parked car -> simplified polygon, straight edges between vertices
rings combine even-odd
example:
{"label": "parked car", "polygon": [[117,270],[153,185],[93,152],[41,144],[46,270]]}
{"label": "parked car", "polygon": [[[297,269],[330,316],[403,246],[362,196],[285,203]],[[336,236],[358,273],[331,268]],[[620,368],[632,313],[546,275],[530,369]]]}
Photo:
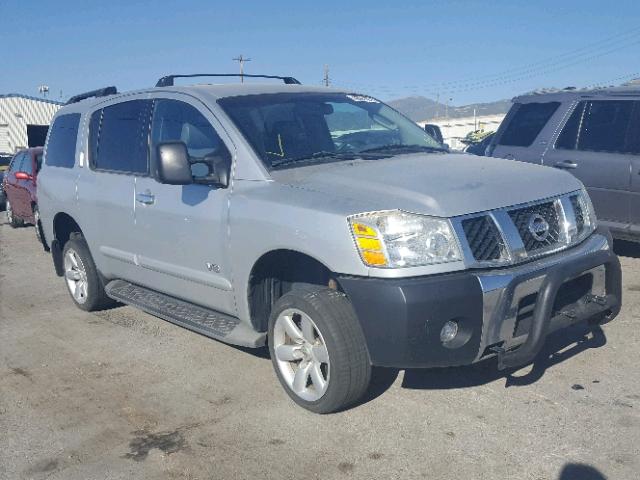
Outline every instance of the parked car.
{"label": "parked car", "polygon": [[[91,312],[120,301],[210,337],[247,348],[268,345],[276,375],[289,396],[300,406],[319,413],[333,412],[356,402],[368,388],[372,365],[403,368],[466,365],[497,355],[500,369],[529,363],[541,348],[548,333],[578,321],[605,323],[618,315],[621,299],[621,275],[608,230],[598,227],[588,195],[578,180],[564,172],[524,163],[451,154],[413,122],[373,97],[346,91],[300,85],[290,77],[280,77],[286,84],[244,84],[173,86],[174,76],[167,76],[154,88],[119,95],[113,86],[75,97],[54,116],[39,182],[42,226],[57,274],[62,276],[77,307]],[[244,371],[237,381],[248,380]]]}
{"label": "parked car", "polygon": [[611,229],[614,237],[639,242],[640,238],[640,86],[630,86],[592,90],[564,90],[551,93],[535,94],[514,98],[513,105],[498,131],[489,149],[491,156],[545,165],[568,171],[582,181],[588,190],[601,223]]}
{"label": "parked car", "polygon": [[0,154],[0,211],[5,209],[6,196],[4,192],[3,181],[6,170],[7,170],[12,157],[12,155]]}
{"label": "parked car", "polygon": [[5,173],[2,184],[6,197],[6,209],[7,219],[10,225],[15,228],[21,226],[26,223],[36,225],[36,232],[38,239],[41,239],[41,230],[39,226],[39,216],[37,196],[37,177],[42,163],[43,147],[36,147],[19,151],[12,159],[8,169]]}
{"label": "parked car", "polygon": [[492,139],[496,132],[483,132],[480,136],[481,138],[475,142],[475,140],[468,143],[468,146],[463,150],[467,153],[479,156],[484,156],[486,152],[487,147],[491,144]]}

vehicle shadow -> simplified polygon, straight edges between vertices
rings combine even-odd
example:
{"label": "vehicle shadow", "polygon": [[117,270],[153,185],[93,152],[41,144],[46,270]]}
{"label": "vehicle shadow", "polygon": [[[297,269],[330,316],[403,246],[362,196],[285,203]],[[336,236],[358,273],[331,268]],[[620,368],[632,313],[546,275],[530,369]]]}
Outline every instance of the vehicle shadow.
{"label": "vehicle shadow", "polygon": [[598,348],[606,345],[606,337],[600,326],[591,326],[584,324],[578,324],[556,332],[548,336],[544,348],[535,359],[529,372],[521,376],[516,374],[519,369],[510,369],[501,371],[497,369],[497,359],[494,357],[470,366],[433,369],[410,369],[405,371],[402,387],[410,389],[454,389],[465,388],[482,385],[504,378],[505,382],[504,388],[530,385],[539,380],[549,368],[591,348]]}
{"label": "vehicle shadow", "polygon": [[563,466],[563,468],[557,480],[606,480],[606,477],[597,469],[591,466],[585,464],[569,463]]}
{"label": "vehicle shadow", "polygon": [[[425,369],[406,369],[401,386],[408,389],[439,390],[468,388],[493,382],[505,378],[505,388],[530,385],[539,380],[548,369],[591,348],[600,348],[607,343],[606,337],[601,327],[585,324],[576,324],[553,333],[547,337],[545,345],[534,361],[530,371],[523,375],[515,375],[519,369],[498,370],[496,357],[469,366]],[[385,393],[396,382],[401,369],[391,368],[373,367],[370,386],[365,395],[351,408],[368,403]],[[269,347],[250,348],[230,346],[258,358],[270,360]],[[573,388],[580,389],[581,385],[574,385]],[[564,480],[572,477],[560,477]]]}
{"label": "vehicle shadow", "polygon": [[614,240],[613,249],[616,254],[620,256],[634,258],[640,258],[640,243],[621,240]]}

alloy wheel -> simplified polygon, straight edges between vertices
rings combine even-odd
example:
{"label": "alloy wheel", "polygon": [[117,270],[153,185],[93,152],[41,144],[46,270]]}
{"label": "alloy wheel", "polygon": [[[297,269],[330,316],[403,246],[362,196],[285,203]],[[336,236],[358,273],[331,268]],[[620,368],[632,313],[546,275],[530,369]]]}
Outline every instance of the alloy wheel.
{"label": "alloy wheel", "polygon": [[64,263],[65,279],[70,292],[77,303],[83,304],[87,301],[88,285],[86,270],[84,265],[80,257],[73,249],[69,249],[66,253],[64,259]]}
{"label": "alloy wheel", "polygon": [[275,322],[273,334],[273,348],[279,370],[288,387],[301,399],[311,402],[316,401],[324,395],[328,388],[330,375],[330,363],[328,351],[322,335],[317,326],[310,316],[298,309],[289,308],[280,313]]}
{"label": "alloy wheel", "polygon": [[6,201],[6,207],[5,205],[7,220],[9,224],[13,223],[13,214],[11,205],[8,199]]}

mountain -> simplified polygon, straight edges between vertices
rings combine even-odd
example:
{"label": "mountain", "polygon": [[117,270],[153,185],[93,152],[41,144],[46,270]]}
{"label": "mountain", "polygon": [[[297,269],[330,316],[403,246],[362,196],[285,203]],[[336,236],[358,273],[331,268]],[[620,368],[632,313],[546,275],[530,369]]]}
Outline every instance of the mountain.
{"label": "mountain", "polygon": [[486,103],[480,103],[461,106],[455,106],[449,105],[448,110],[445,104],[439,103],[431,99],[420,96],[412,96],[389,101],[387,103],[415,121],[431,120],[437,117],[444,118],[447,111],[449,118],[457,118],[473,116],[473,110],[476,109],[476,116],[484,115],[503,114],[507,112],[511,106],[511,100],[502,100]]}

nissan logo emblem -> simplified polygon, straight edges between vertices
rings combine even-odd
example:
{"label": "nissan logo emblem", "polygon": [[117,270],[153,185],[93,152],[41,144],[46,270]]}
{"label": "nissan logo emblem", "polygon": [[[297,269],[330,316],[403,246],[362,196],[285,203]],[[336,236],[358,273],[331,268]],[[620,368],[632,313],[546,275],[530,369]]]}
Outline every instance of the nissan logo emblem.
{"label": "nissan logo emblem", "polygon": [[540,242],[545,241],[549,235],[549,230],[550,228],[548,222],[539,214],[534,214],[530,217],[528,225],[528,229],[534,239]]}

